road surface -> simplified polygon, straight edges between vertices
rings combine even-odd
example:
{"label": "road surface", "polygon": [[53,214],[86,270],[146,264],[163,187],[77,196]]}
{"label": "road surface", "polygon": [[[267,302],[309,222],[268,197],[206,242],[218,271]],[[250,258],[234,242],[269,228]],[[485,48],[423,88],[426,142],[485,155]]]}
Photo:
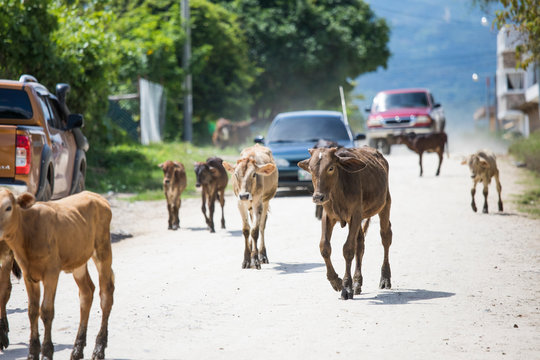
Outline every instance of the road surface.
{"label": "road surface", "polygon": [[[424,177],[419,178],[418,157],[404,148],[396,147],[388,158],[390,165],[390,189],[393,199],[391,215],[393,242],[390,252],[393,289],[378,290],[383,251],[378,231],[378,219],[374,218],[367,236],[363,267],[364,283],[362,294],[344,302],[326,280],[324,262],[319,252],[320,226],[314,215],[315,208],[308,194],[284,193],[272,200],[266,235],[270,264],[262,266],[262,270],[242,270],[243,246],[240,217],[232,193],[226,199],[225,212],[227,228],[210,235],[205,226],[198,198],[184,200],[180,212],[181,230],[168,232],[165,200],[130,203],[113,196],[113,233],[131,233],[131,238],[115,237],[113,248],[116,289],[109,330],[108,359],[471,359],[540,359],[540,222],[517,212],[511,200],[521,189],[519,172],[508,159],[499,162],[505,211],[498,214],[495,186],[489,188],[490,214],[473,213],[470,207],[470,181],[468,169],[460,164],[461,154],[445,157],[440,176],[435,178],[436,155],[424,155]],[[68,359],[78,326],[78,292],[71,275],[62,273],[58,288],[53,334],[57,359]],[[11,300],[8,305],[11,345],[0,357],[7,360],[26,358],[29,334],[26,293],[23,282],[15,281]],[[91,355],[100,320],[99,298],[97,289],[89,324],[86,358]],[[342,245],[348,230],[335,227],[332,259],[339,274],[343,275]],[[482,209],[481,188],[477,192],[478,207]],[[215,220],[219,224],[220,209],[217,205]],[[96,270],[91,266],[92,276],[97,285]]]}

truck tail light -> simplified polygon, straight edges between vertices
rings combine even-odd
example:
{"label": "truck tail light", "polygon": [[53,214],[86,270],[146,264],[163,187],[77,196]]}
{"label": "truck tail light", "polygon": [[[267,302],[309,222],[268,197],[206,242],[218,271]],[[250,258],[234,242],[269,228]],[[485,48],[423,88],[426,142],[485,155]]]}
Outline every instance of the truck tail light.
{"label": "truck tail light", "polygon": [[30,144],[30,140],[29,136],[25,135],[16,135],[16,157],[15,161],[16,165],[16,174],[23,175],[29,174],[30,168],[30,161],[31,153]]}

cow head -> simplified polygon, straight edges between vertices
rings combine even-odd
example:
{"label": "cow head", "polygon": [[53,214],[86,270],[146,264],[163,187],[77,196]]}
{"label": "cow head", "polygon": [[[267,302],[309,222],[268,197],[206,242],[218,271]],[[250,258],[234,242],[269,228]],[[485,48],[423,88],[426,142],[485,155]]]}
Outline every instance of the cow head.
{"label": "cow head", "polygon": [[206,162],[194,162],[194,169],[196,176],[196,187],[200,187],[201,185],[205,185],[211,183],[213,179],[219,176],[219,170],[215,167],[210,165]]}
{"label": "cow head", "polygon": [[474,154],[470,155],[466,158],[462,160],[461,164],[463,165],[468,164],[469,167],[471,172],[471,178],[475,178],[482,173],[489,167],[489,163],[482,157],[477,154]]}
{"label": "cow head", "polygon": [[357,158],[350,152],[345,149],[339,149],[335,148],[327,148],[309,149],[311,157],[298,163],[299,167],[311,173],[314,191],[313,200],[316,204],[323,204],[330,200],[329,196],[331,192],[335,187],[340,186],[339,181],[339,173],[342,171],[349,173],[359,172],[365,168],[366,164]]}
{"label": "cow head", "polygon": [[0,189],[0,240],[8,233],[12,233],[16,228],[18,224],[19,213],[20,209],[28,209],[35,203],[35,199],[33,195],[29,193],[24,193],[15,198],[14,194],[10,190],[6,189]]}
{"label": "cow head", "polygon": [[267,176],[271,174],[276,170],[276,166],[272,163],[268,163],[263,165],[257,165],[253,157],[247,158],[240,158],[234,166],[226,162],[223,162],[225,169],[234,176],[232,177],[235,194],[239,197],[239,200],[246,201],[252,199],[257,187],[257,183],[259,176]]}
{"label": "cow head", "polygon": [[168,160],[158,165],[163,171],[164,175],[163,184],[164,188],[167,189],[170,187],[171,183],[175,177],[178,177],[180,172],[182,168],[178,162]]}

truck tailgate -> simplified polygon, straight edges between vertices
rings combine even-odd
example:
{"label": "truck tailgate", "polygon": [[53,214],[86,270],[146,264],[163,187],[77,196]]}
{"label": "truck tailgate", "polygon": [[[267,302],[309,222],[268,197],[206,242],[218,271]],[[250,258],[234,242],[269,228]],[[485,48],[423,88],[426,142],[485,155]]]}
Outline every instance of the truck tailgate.
{"label": "truck tailgate", "polygon": [[15,167],[16,135],[16,126],[5,125],[1,125],[0,128],[0,178],[15,178]]}

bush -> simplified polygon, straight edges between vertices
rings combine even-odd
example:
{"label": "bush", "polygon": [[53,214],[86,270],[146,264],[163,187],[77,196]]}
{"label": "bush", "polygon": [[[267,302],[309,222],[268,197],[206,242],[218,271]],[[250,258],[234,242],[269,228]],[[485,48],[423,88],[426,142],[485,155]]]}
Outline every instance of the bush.
{"label": "bush", "polygon": [[508,151],[513,155],[519,160],[524,162],[526,165],[526,167],[536,172],[540,173],[540,129],[531,134],[529,138],[523,138],[518,140],[511,145]]}

